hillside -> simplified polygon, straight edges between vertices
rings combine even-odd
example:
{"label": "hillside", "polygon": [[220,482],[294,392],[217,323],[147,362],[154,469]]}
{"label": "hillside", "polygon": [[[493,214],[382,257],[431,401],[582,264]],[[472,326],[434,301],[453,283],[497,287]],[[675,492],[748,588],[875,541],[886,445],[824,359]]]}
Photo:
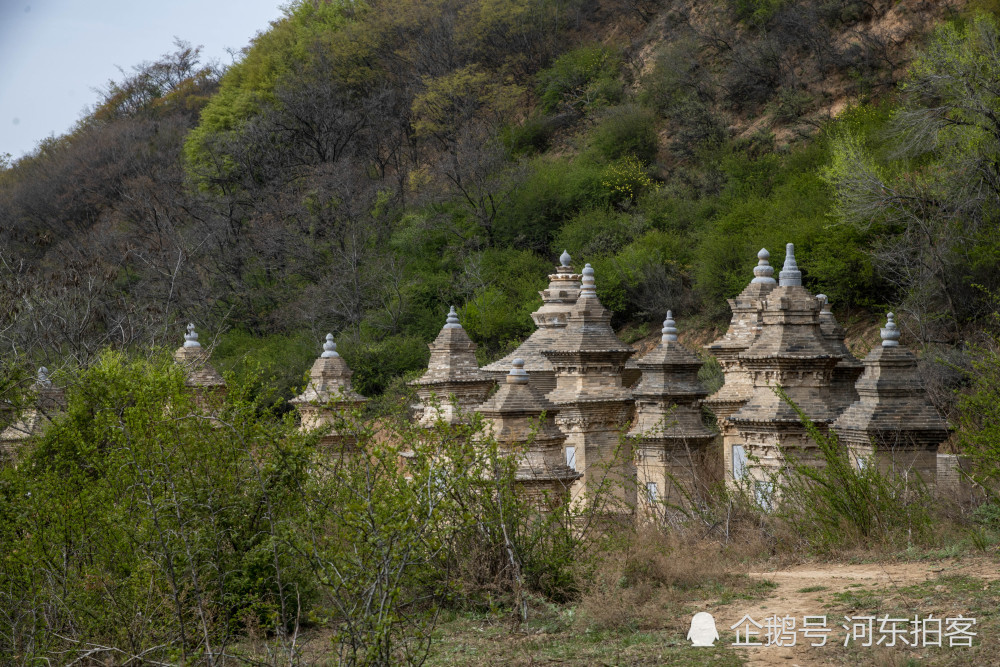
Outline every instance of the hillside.
{"label": "hillside", "polygon": [[[531,331],[530,317],[554,257],[563,249],[597,269],[599,294],[619,323],[658,322],[667,307],[696,323],[721,323],[728,316],[724,299],[742,288],[758,247],[770,247],[777,265],[784,242],[796,242],[810,289],[828,294],[842,319],[891,308],[905,313],[906,333],[921,343],[948,344],[967,338],[990,308],[973,284],[992,290],[991,237],[967,229],[980,251],[955,257],[957,238],[915,239],[895,221],[853,215],[843,197],[852,186],[834,172],[850,134],[875,152],[899,151],[890,137],[897,109],[918,108],[921,95],[899,91],[909,63],[936,25],[968,16],[962,2],[762,1],[583,3],[555,0],[547,2],[295,4],[225,72],[201,68],[191,46],[134,69],[72,134],[47,142],[0,175],[0,232],[4,245],[5,341],[33,362],[56,366],[86,364],[103,345],[149,345],[189,319],[216,333],[226,368],[252,347],[281,348],[289,363],[304,366],[319,335],[333,330],[366,393],[377,393],[426,362],[426,347],[449,304],[456,304],[485,361],[499,356]],[[902,178],[933,152],[894,160],[885,178]],[[928,252],[946,258],[930,269],[920,257]]]}
{"label": "hillside", "polygon": [[[295,0],[225,69],[203,65],[189,43],[122,76],[72,132],[1,168],[0,174],[0,455],[0,663],[108,665],[668,664],[996,664],[1000,542],[1000,4],[994,0]],[[977,637],[966,644],[868,646],[844,640],[840,617],[894,622],[976,616]],[[733,623],[750,614],[822,619],[833,627],[829,646],[732,647]],[[479,368],[509,353],[532,332],[548,275],[565,249],[539,334],[551,335],[553,372],[517,363],[500,387]],[[730,327],[730,300],[748,285],[762,247],[777,275],[788,242],[798,251],[778,286],[761,274],[734,308],[744,315],[714,359],[703,348]],[[692,650],[686,632],[707,609],[724,642]],[[626,391],[621,370],[631,352],[620,342],[647,352],[641,389]],[[817,293],[827,294],[840,325],[818,309]],[[546,371],[558,389],[542,398],[537,381]]]}

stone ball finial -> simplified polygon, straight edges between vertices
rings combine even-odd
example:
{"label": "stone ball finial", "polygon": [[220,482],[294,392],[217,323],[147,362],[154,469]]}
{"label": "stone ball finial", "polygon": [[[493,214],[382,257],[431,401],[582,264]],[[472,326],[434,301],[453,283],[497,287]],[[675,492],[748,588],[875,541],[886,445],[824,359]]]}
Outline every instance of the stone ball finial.
{"label": "stone ball finial", "polygon": [[37,373],[36,386],[43,388],[47,388],[51,387],[52,383],[49,377],[49,370],[43,366],[38,368]]}
{"label": "stone ball finial", "polygon": [[332,333],[327,333],[325,339],[323,346],[323,353],[321,354],[321,358],[332,358],[340,356],[336,349],[336,344]]}
{"label": "stone ball finial", "polygon": [[596,298],[596,289],[595,274],[594,270],[588,262],[582,272],[582,277],[581,286],[579,298],[592,297]]}
{"label": "stone ball finial", "polygon": [[444,328],[449,329],[458,328],[462,328],[460,323],[458,317],[455,307],[451,305],[446,321]]}
{"label": "stone ball finial", "polygon": [[754,269],[754,276],[752,283],[774,284],[776,282],[773,277],[774,269],[769,263],[770,253],[763,247],[757,254],[758,260],[758,264]]}
{"label": "stone ball finial", "polygon": [[198,335],[195,330],[195,326],[193,323],[189,323],[186,328],[187,332],[185,335],[185,340],[183,347],[189,348],[192,347],[202,347],[198,341]]}
{"label": "stone ball finial", "polygon": [[671,342],[675,342],[679,339],[677,335],[678,331],[675,326],[675,320],[673,319],[672,310],[668,310],[661,331],[661,342],[666,343]]}
{"label": "stone ball finial", "polygon": [[529,379],[528,374],[524,369],[525,362],[522,358],[517,358],[512,361],[512,367],[508,375],[506,380],[508,384],[529,384]]}
{"label": "stone ball finial", "polygon": [[569,268],[571,265],[571,257],[568,252],[564,248],[564,250],[559,259],[561,267]]}
{"label": "stone ball finial", "polygon": [[900,332],[894,320],[894,313],[890,312],[887,315],[887,322],[885,327],[880,330],[883,347],[894,347],[899,346]]}
{"label": "stone ball finial", "polygon": [[785,261],[782,269],[779,275],[779,286],[802,286],[802,275],[797,265],[794,253],[794,243],[787,243]]}

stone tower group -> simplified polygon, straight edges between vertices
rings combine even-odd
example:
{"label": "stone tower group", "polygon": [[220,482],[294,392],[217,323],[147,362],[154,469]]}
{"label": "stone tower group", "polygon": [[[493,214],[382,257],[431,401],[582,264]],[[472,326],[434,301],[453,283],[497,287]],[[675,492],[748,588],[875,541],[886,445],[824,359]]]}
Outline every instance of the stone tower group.
{"label": "stone tower group", "polygon": [[[417,398],[412,417],[420,427],[465,423],[477,412],[498,444],[516,457],[516,485],[541,509],[567,502],[589,503],[599,496],[605,513],[673,516],[695,507],[713,482],[750,483],[761,498],[771,495],[771,484],[788,469],[789,460],[822,464],[819,448],[803,422],[806,418],[822,434],[835,434],[857,467],[873,465],[911,475],[933,488],[943,457],[937,451],[950,429],[929,399],[920,378],[915,355],[899,343],[900,332],[890,312],[880,342],[861,362],[847,349],[844,332],[824,295],[813,295],[803,286],[792,243],[787,245],[782,269],[776,281],[767,249],[760,250],[749,285],[729,302],[733,317],[724,335],[704,348],[720,365],[724,384],[710,396],[698,376],[705,361],[680,344],[674,314],[667,309],[659,344],[640,358],[612,330],[610,312],[597,297],[595,273],[589,263],[577,274],[566,251],[541,294],[542,306],[531,315],[537,328],[513,353],[480,369],[475,346],[452,307],[431,348],[427,372],[411,383]],[[350,368],[337,352],[333,334],[327,334],[304,392],[290,401],[300,414],[302,429],[325,428],[319,450],[337,454],[357,452],[356,443],[338,416],[364,408],[366,399],[352,389]],[[173,354],[199,404],[209,409],[225,398],[226,386],[190,323],[182,346]],[[60,407],[63,397],[40,368],[37,406],[0,435],[0,452],[12,453]],[[943,477],[954,477],[952,462]]]}

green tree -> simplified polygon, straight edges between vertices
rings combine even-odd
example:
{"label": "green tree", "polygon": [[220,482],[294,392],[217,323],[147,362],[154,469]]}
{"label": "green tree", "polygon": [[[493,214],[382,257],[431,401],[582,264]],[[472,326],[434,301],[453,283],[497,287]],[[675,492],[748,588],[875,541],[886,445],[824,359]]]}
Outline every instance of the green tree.
{"label": "green tree", "polygon": [[997,212],[1000,208],[1000,128],[997,83],[1000,78],[1000,30],[994,17],[981,15],[963,26],[951,22],[939,28],[927,48],[915,59],[903,88],[906,102],[895,114],[884,142],[846,126],[833,144],[833,159],[824,177],[834,187],[838,220],[877,236],[876,254],[878,271],[902,289],[905,309],[915,317],[923,339],[955,338],[960,322],[983,313],[986,307],[974,282],[993,287],[997,284],[996,257],[998,245]]}

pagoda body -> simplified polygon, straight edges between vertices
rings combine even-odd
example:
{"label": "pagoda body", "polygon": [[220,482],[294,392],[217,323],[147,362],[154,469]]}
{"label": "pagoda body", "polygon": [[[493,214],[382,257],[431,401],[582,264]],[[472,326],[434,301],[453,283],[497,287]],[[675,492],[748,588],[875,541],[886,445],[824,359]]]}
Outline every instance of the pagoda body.
{"label": "pagoda body", "polygon": [[551,348],[557,336],[565,329],[569,312],[573,307],[579,295],[581,275],[574,272],[569,254],[564,250],[555,273],[548,276],[550,282],[548,288],[539,292],[544,304],[531,315],[537,328],[516,350],[498,361],[483,367],[483,372],[499,382],[503,381],[512,365],[514,359],[522,359],[531,384],[542,395],[551,392],[556,387],[555,373],[551,362],[542,354],[542,350]]}
{"label": "pagoda body", "polygon": [[301,430],[306,431],[322,428],[330,429],[319,442],[320,449],[334,453],[345,453],[355,450],[356,438],[350,433],[336,429],[337,414],[349,413],[362,407],[367,399],[354,391],[351,384],[352,372],[342,357],[337,353],[333,335],[328,333],[320,357],[316,359],[310,371],[310,380],[304,392],[289,401],[301,415]]}
{"label": "pagoda body", "polygon": [[16,417],[11,424],[0,432],[0,463],[9,462],[16,464],[21,455],[21,450],[25,442],[42,431],[56,413],[65,409],[65,398],[63,389],[52,385],[47,367],[39,367],[34,385],[36,396],[35,404]]}
{"label": "pagoda body", "polygon": [[555,370],[556,387],[547,397],[560,409],[555,421],[566,436],[565,457],[582,476],[573,486],[572,495],[575,501],[602,490],[610,500],[609,513],[633,512],[635,504],[635,470],[629,439],[620,437],[621,430],[630,418],[633,407],[632,394],[623,384],[622,374],[626,361],[635,351],[616,337],[610,325],[611,314],[597,299],[593,270],[588,263],[583,272],[580,296],[567,318],[567,325],[553,342],[553,347],[542,351]]}
{"label": "pagoda body", "polygon": [[209,352],[200,345],[194,323],[188,323],[184,344],[174,352],[173,356],[176,363],[182,366],[186,376],[185,385],[194,391],[196,404],[203,409],[211,408],[215,404],[223,399],[227,392],[225,381],[209,362]]}
{"label": "pagoda body", "polygon": [[[779,276],[779,285],[763,299],[763,326],[757,340],[738,357],[751,376],[754,390],[746,404],[729,418],[745,443],[747,454],[757,458],[757,464],[747,468],[765,486],[770,484],[772,475],[785,469],[787,455],[791,454],[804,463],[819,463],[817,447],[802,424],[800,416],[790,404],[774,391],[779,386],[791,401],[822,431],[827,430],[837,415],[831,387],[834,368],[842,358],[832,353],[828,341],[823,337],[819,319],[820,302],[801,285],[801,274],[795,262],[793,244],[787,244],[785,264]],[[770,490],[763,487],[763,493],[769,496]]]}
{"label": "pagoda body", "polygon": [[[765,248],[758,251],[758,265],[753,269],[754,277],[744,290],[736,297],[728,300],[732,313],[732,318],[728,329],[724,336],[704,348],[718,360],[725,380],[723,386],[704,401],[716,416],[723,447],[724,478],[730,483],[734,478],[734,466],[741,464],[746,444],[736,428],[729,418],[743,407],[753,394],[753,381],[751,373],[743,364],[739,355],[750,347],[760,334],[763,324],[763,301],[777,286],[769,260],[770,254]],[[734,447],[738,453],[734,458]]]}
{"label": "pagoda body", "polygon": [[706,485],[705,472],[706,453],[715,436],[701,421],[701,402],[708,393],[697,377],[703,362],[679,343],[672,314],[669,310],[662,331],[661,344],[636,362],[643,375],[632,393],[635,401],[635,416],[629,435],[636,453],[639,495],[645,494],[646,506],[657,516],[663,512],[672,513],[676,508],[687,509],[698,500]]}
{"label": "pagoda body", "polygon": [[456,309],[452,307],[442,330],[433,342],[429,344],[431,352],[428,370],[422,377],[409,383],[415,387],[420,403],[416,406],[418,423],[424,427],[431,427],[439,419],[451,424],[467,421],[471,412],[483,402],[495,384],[494,380],[480,370],[475,354],[476,346],[459,322]]}
{"label": "pagoda body", "polygon": [[582,476],[566,464],[563,446],[566,437],[556,424],[554,417],[560,410],[529,384],[529,375],[524,371],[525,360],[513,359],[511,370],[496,393],[476,410],[483,415],[487,433],[492,433],[503,450],[517,455],[517,467],[514,480],[518,490],[542,511],[551,510],[569,501],[571,485]]}
{"label": "pagoda body", "polygon": [[820,301],[822,308],[819,315],[821,332],[832,354],[841,357],[841,361],[835,366],[832,377],[831,388],[833,399],[833,407],[836,412],[840,413],[857,400],[859,396],[855,387],[857,381],[864,370],[864,364],[853,355],[846,346],[844,329],[837,321],[831,310],[828,298],[823,294],[819,294],[815,297]]}
{"label": "pagoda body", "polygon": [[873,460],[882,470],[892,470],[906,476],[917,473],[929,487],[935,487],[938,466],[937,451],[939,445],[950,436],[948,425],[930,401],[918,372],[916,356],[899,342],[900,335],[893,313],[889,313],[886,327],[881,330],[882,344],[873,349],[863,361],[864,372],[856,385],[859,397],[834,423],[832,428],[851,453],[856,465],[862,466]]}

